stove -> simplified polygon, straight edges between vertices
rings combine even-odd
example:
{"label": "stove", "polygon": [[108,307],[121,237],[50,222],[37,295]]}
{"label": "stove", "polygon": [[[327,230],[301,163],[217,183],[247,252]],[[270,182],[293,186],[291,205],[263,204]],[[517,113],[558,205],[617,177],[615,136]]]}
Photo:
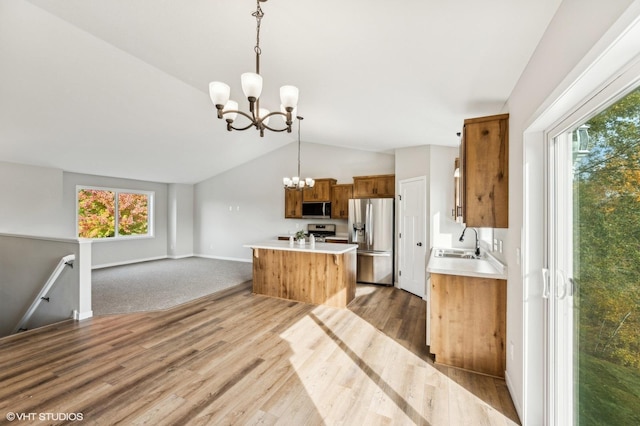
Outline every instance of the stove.
{"label": "stove", "polygon": [[315,240],[318,242],[324,242],[325,237],[336,236],[336,224],[308,224],[308,228],[307,233],[309,235],[314,235]]}

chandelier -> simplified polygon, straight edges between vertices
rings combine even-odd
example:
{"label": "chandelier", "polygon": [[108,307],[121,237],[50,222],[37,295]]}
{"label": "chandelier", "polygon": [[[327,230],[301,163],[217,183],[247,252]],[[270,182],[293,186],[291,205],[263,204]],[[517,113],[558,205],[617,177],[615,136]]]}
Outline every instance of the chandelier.
{"label": "chandelier", "polygon": [[312,187],[315,185],[314,179],[310,178],[300,179],[300,146],[301,142],[300,135],[300,124],[303,117],[299,116],[295,118],[299,119],[298,120],[298,162],[297,175],[291,178],[285,177],[283,179],[283,183],[285,188],[292,188],[303,189],[305,186]]}
{"label": "chandelier", "polygon": [[[260,2],[265,2],[268,0],[257,0],[257,10],[252,14],[256,19],[256,44],[254,48],[256,59],[256,71],[241,74],[242,89],[249,102],[249,113],[238,110],[238,103],[230,99],[230,87],[222,82],[214,81],[209,84],[209,91],[210,97],[217,110],[217,115],[219,119],[225,118],[228,131],[237,130],[246,130],[253,126],[260,131],[260,136],[263,137],[265,129],[276,132],[286,131],[290,133],[295,110],[297,105],[299,92],[297,87],[289,85],[282,86],[280,90],[281,106],[280,111],[272,112],[260,107],[260,96],[262,89],[262,78],[260,74],[260,24],[264,14],[260,6]],[[268,125],[270,117],[278,115],[282,116],[285,122],[285,128],[273,128]],[[249,124],[244,127],[235,127],[234,122],[238,114],[243,116],[250,120]]]}

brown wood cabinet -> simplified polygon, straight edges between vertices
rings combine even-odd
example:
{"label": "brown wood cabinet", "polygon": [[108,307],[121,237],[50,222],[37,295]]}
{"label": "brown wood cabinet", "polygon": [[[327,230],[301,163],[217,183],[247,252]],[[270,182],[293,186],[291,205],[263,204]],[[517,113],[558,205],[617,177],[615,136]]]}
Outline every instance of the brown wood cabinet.
{"label": "brown wood cabinet", "polygon": [[295,189],[285,188],[285,218],[302,218],[302,191]]}
{"label": "brown wood cabinet", "polygon": [[305,187],[302,192],[302,201],[312,201],[327,202],[331,201],[331,187],[337,183],[336,179],[326,178],[321,179],[315,179],[315,185],[311,188]]}
{"label": "brown wood cabinet", "polygon": [[349,242],[348,240],[343,238],[339,238],[325,237],[325,242],[328,243],[344,244],[348,244]]}
{"label": "brown wood cabinet", "polygon": [[430,352],[435,355],[436,362],[503,378],[506,367],[506,280],[431,273],[430,313]]}
{"label": "brown wood cabinet", "polygon": [[462,219],[466,226],[475,227],[508,228],[508,153],[508,114],[502,114],[465,120],[460,150],[460,194]]}
{"label": "brown wood cabinet", "polygon": [[395,175],[389,175],[359,176],[354,178],[353,198],[386,198],[395,196]]}
{"label": "brown wood cabinet", "polygon": [[253,292],[258,294],[315,304],[322,304],[334,307],[344,308],[354,299],[356,286],[356,249],[339,254],[332,254],[309,251],[293,251],[257,248],[253,248]]}
{"label": "brown wood cabinet", "polygon": [[353,198],[353,184],[336,184],[331,187],[331,217],[334,219],[348,219],[348,203],[349,199]]}

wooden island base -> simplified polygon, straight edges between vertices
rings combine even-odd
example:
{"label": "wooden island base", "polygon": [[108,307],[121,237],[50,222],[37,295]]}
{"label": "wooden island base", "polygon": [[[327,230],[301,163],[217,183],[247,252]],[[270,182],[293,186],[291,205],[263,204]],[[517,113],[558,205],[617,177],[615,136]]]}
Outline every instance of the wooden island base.
{"label": "wooden island base", "polygon": [[[350,250],[339,252],[324,252],[320,250],[296,250],[261,248],[253,246],[253,293],[314,304],[319,304],[341,308],[345,307],[355,298],[356,278],[356,253],[355,246]],[[327,244],[321,246],[339,246],[344,249],[344,244]]]}

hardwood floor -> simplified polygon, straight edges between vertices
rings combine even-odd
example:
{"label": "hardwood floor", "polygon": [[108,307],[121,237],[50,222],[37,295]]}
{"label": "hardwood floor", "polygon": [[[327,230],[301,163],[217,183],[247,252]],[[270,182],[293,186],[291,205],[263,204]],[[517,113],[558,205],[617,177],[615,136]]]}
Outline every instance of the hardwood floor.
{"label": "hardwood floor", "polygon": [[[433,365],[425,345],[425,304],[420,298],[392,287],[358,285],[356,297],[347,309],[311,305],[251,294],[250,286],[245,284],[163,311],[97,317],[79,322],[66,322],[0,339],[0,424],[64,424],[64,414],[80,413],[83,424],[217,424],[356,425],[399,424],[444,425],[508,425],[520,424],[503,380]],[[36,413],[30,422],[5,421],[8,412],[26,415]]]}

